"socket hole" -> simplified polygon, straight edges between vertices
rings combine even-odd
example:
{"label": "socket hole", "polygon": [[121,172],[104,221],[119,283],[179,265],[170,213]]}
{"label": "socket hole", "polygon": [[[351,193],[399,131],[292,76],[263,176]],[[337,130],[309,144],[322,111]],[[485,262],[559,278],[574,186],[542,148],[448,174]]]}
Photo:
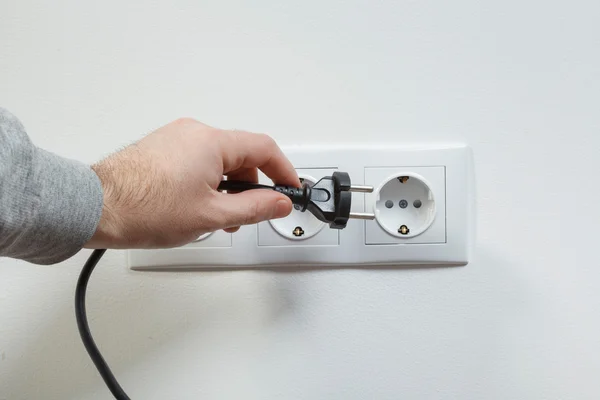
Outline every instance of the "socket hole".
{"label": "socket hole", "polygon": [[408,206],[408,202],[406,200],[402,199],[401,201],[400,199],[399,206],[400,208],[404,209]]}
{"label": "socket hole", "polygon": [[394,204],[392,200],[387,200],[385,203],[385,207],[389,209],[393,207]]}
{"label": "socket hole", "polygon": [[422,204],[421,200],[418,199],[413,202],[413,206],[416,208],[420,208],[422,205]]}

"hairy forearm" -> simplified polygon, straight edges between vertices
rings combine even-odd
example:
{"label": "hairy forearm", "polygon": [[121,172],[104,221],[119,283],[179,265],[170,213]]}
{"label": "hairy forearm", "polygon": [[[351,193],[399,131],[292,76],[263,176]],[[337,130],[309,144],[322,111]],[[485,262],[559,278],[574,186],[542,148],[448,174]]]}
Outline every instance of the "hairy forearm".
{"label": "hairy forearm", "polygon": [[189,118],[179,119],[151,133],[138,142],[114,154],[91,167],[75,161],[62,158],[33,146],[20,123],[6,111],[0,109],[0,234],[0,256],[8,256],[42,264],[58,263],[73,255],[83,247],[120,249],[177,247],[192,241],[204,233],[221,229],[234,232],[239,226],[287,216],[292,210],[291,200],[276,191],[249,191],[241,193],[220,193],[217,188],[224,175],[235,180],[258,181],[258,168],[277,183],[299,186],[298,176],[273,139],[266,135],[216,129]]}

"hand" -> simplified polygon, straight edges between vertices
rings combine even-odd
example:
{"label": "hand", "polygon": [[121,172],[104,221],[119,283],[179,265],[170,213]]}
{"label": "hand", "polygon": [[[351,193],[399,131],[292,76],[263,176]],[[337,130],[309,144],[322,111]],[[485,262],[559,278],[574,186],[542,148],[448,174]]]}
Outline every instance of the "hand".
{"label": "hand", "polygon": [[259,169],[276,183],[299,187],[300,183],[294,168],[273,140],[269,136],[244,132],[219,130],[190,119],[180,119],[157,130],[143,139],[93,166],[102,183],[104,194],[104,207],[98,229],[86,248],[164,248],[181,246],[195,240],[202,234],[222,229],[233,233],[240,226],[288,216],[292,209],[292,202],[285,196],[273,191],[259,189],[234,194],[217,192],[217,187],[225,174],[229,179],[257,182]]}

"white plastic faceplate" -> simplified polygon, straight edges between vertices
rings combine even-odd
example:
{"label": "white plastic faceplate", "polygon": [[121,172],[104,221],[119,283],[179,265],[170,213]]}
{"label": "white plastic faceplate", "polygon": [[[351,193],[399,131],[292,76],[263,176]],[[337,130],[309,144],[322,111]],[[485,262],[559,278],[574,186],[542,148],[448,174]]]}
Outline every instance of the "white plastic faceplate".
{"label": "white plastic faceplate", "polygon": [[[129,250],[129,267],[138,270],[151,270],[253,267],[267,267],[271,268],[347,266],[351,267],[419,265],[464,265],[468,263],[474,230],[474,185],[471,150],[465,145],[424,146],[420,147],[368,146],[357,145],[340,147],[298,147],[284,148],[285,153],[300,173],[320,179],[316,174],[323,170],[323,175],[330,175],[333,170],[349,172],[353,184],[378,187],[388,178],[396,173],[415,172],[429,181],[436,201],[436,217],[430,227],[419,235],[406,239],[389,235],[376,221],[350,220],[344,230],[332,231],[328,226],[306,240],[291,240],[276,232],[269,222],[243,227],[236,233],[215,232],[198,241],[176,249],[158,250]],[[373,212],[375,194],[353,193],[352,212]]]}

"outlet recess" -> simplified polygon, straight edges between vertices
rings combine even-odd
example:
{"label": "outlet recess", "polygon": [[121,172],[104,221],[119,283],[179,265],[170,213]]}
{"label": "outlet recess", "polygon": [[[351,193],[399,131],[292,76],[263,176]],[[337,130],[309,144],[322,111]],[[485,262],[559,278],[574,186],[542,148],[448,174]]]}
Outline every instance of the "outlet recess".
{"label": "outlet recess", "polygon": [[232,234],[222,231],[217,231],[204,234],[194,241],[183,247],[193,248],[204,247],[210,248],[231,247],[232,243]]}
{"label": "outlet recess", "polygon": [[[461,144],[432,146],[409,146],[384,144],[373,146],[310,146],[283,148],[284,152],[301,175],[317,180],[337,170],[347,172],[354,184],[372,186],[379,190],[373,193],[352,193],[352,212],[374,212],[379,195],[381,201],[394,200],[393,208],[379,211],[379,218],[390,222],[389,226],[376,220],[350,220],[344,230],[335,230],[326,225],[320,230],[318,225],[308,227],[311,234],[304,238],[291,238],[287,232],[298,221],[305,221],[293,214],[285,219],[241,227],[238,232],[231,234],[219,231],[180,248],[159,250],[133,250],[128,252],[129,267],[136,270],[149,270],[268,267],[272,268],[346,266],[360,267],[418,265],[464,265],[468,263],[473,240],[474,224],[474,187],[472,155],[469,147]],[[386,186],[392,177],[409,176],[420,177],[430,191],[431,198],[423,186],[417,185],[409,191],[400,191],[400,187]],[[397,232],[402,221],[408,221],[412,234],[402,235]],[[421,209],[411,208],[416,200],[421,200]],[[433,219],[422,211],[432,210],[434,205]],[[410,212],[405,220],[400,210]],[[400,207],[400,200],[406,200],[405,208]],[[261,181],[268,182],[263,175]]]}

